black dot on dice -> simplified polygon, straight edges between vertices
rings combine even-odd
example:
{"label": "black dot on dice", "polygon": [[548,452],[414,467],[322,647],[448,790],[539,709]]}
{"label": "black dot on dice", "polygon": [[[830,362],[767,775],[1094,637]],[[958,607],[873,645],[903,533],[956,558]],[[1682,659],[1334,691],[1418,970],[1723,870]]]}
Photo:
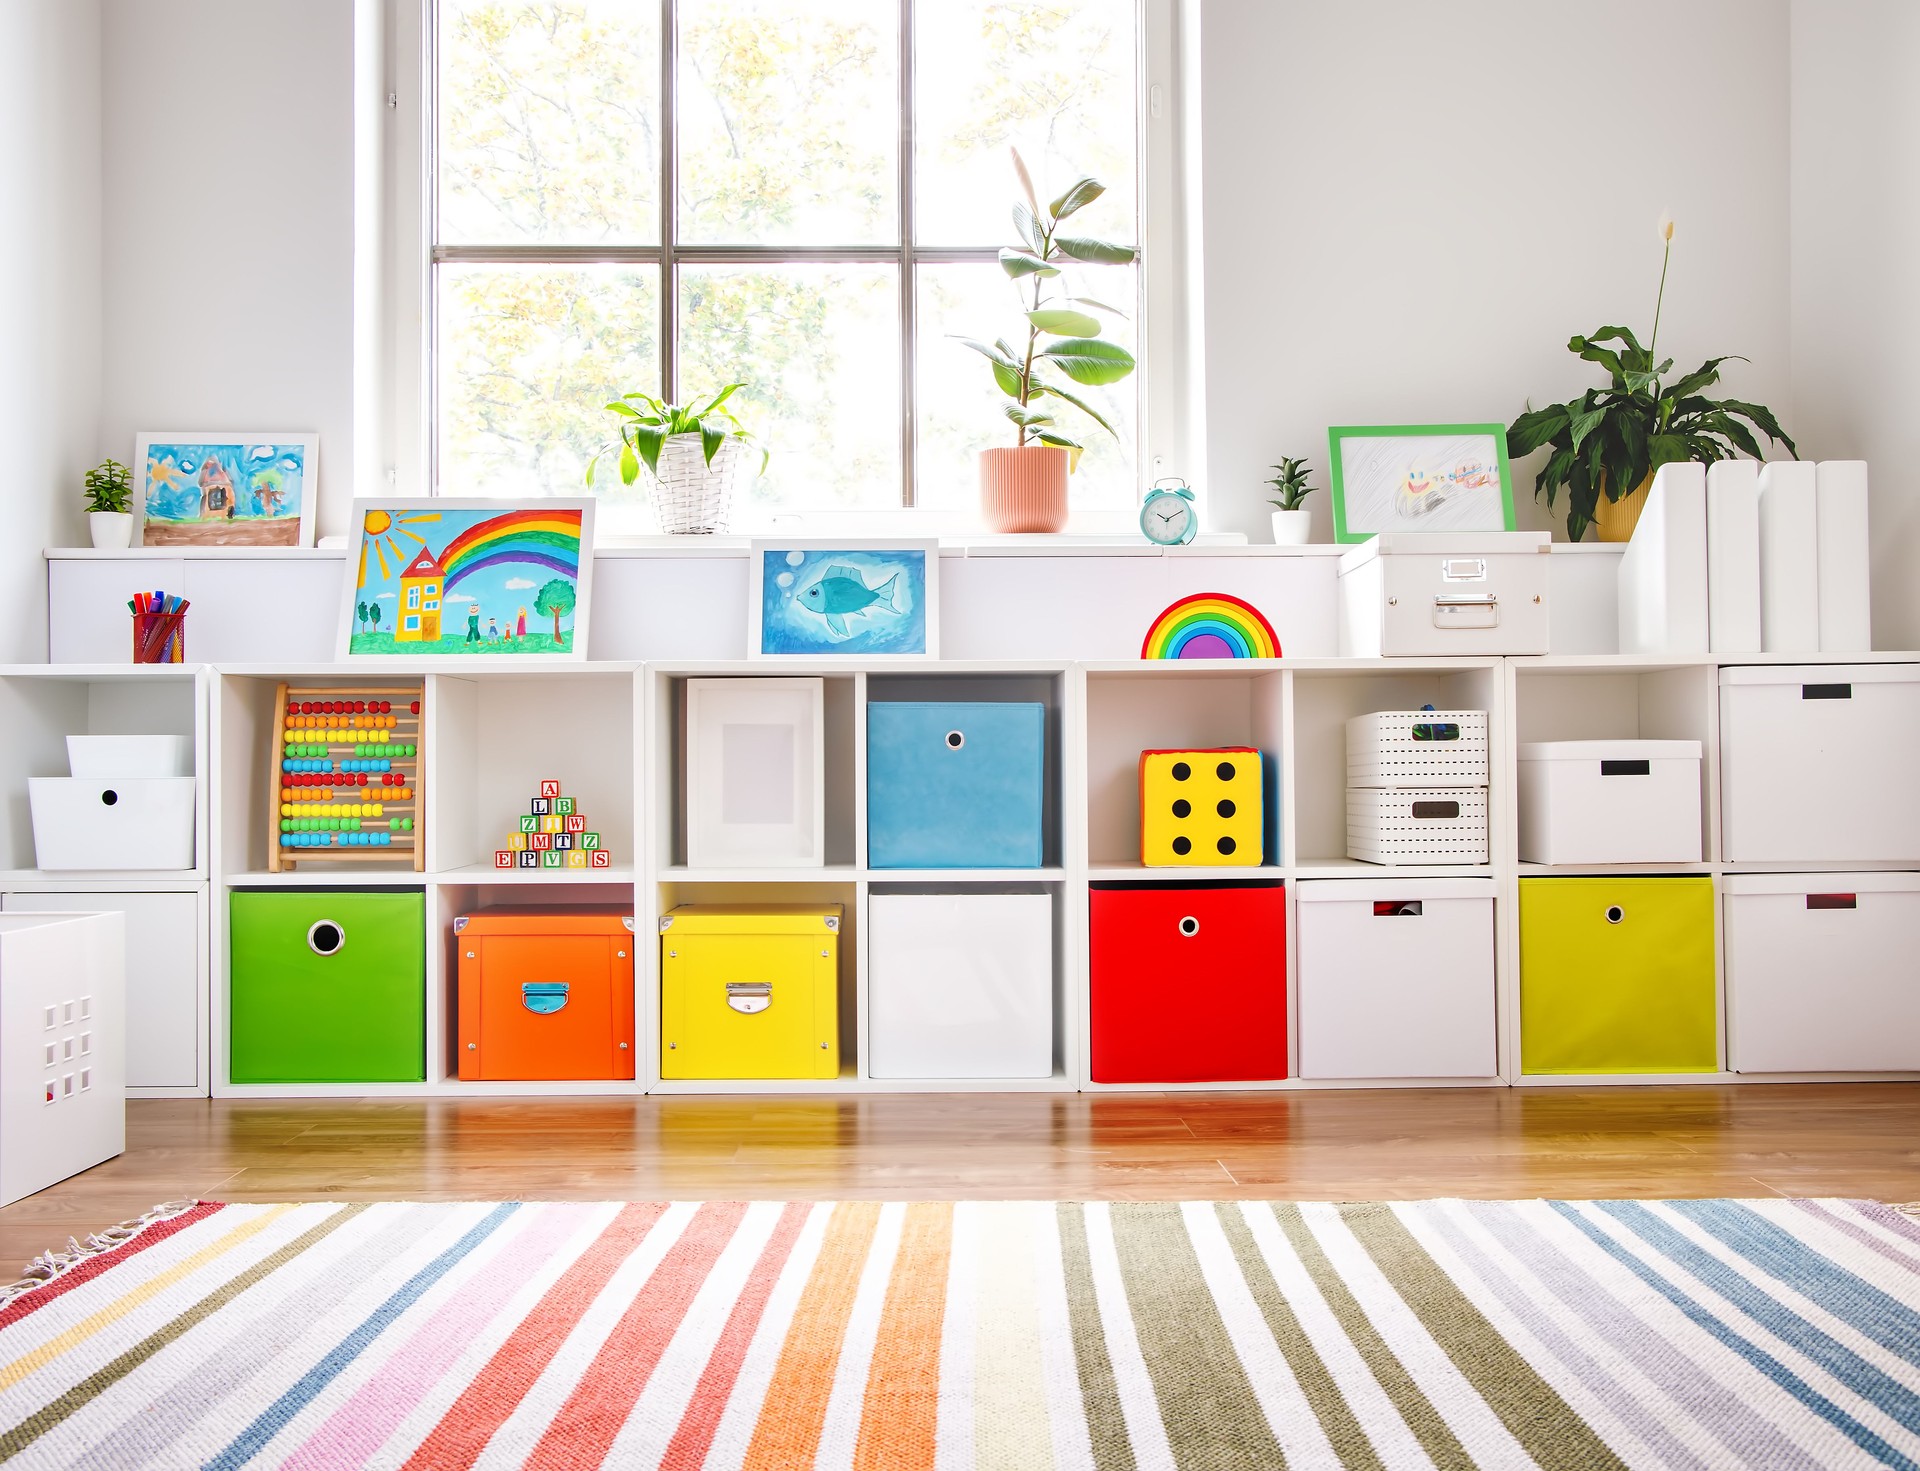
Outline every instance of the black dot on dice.
{"label": "black dot on dice", "polygon": [[1232,837],[1221,837],[1216,844],[1218,852],[1223,855],[1231,855],[1235,850],[1237,845]]}
{"label": "black dot on dice", "polygon": [[1191,851],[1192,843],[1186,836],[1178,836],[1173,841],[1171,845],[1174,852],[1178,855],[1184,856]]}
{"label": "black dot on dice", "polygon": [[1184,819],[1190,815],[1191,811],[1190,803],[1184,799],[1178,799],[1172,805],[1172,812],[1175,817]]}
{"label": "black dot on dice", "polygon": [[1178,762],[1171,769],[1171,775],[1175,781],[1186,781],[1192,775],[1190,766],[1184,762]]}
{"label": "black dot on dice", "polygon": [[1218,802],[1216,810],[1219,816],[1223,818],[1231,818],[1237,810],[1234,802],[1229,799],[1223,799]]}
{"label": "black dot on dice", "polygon": [[1233,763],[1227,762],[1221,762],[1216,769],[1216,775],[1219,780],[1225,781],[1232,780],[1237,772]]}

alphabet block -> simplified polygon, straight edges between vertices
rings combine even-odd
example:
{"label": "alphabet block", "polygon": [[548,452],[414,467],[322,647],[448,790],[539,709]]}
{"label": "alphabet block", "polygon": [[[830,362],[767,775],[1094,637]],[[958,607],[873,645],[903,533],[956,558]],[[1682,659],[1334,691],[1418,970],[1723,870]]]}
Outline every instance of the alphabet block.
{"label": "alphabet block", "polygon": [[583,832],[578,835],[578,846],[582,849],[588,851],[598,850],[601,846],[601,835],[596,832]]}
{"label": "alphabet block", "polygon": [[538,819],[539,823],[539,832],[547,834],[552,834],[564,831],[564,819],[556,816],[548,815]]}
{"label": "alphabet block", "polygon": [[1263,860],[1263,775],[1260,751],[1250,748],[1144,751],[1140,759],[1142,863],[1147,866],[1258,866]]}
{"label": "alphabet block", "polygon": [[529,834],[538,830],[538,818],[531,815],[523,815],[518,818],[519,831],[524,834]]}
{"label": "alphabet block", "polygon": [[534,798],[531,803],[530,812],[536,816],[544,816],[549,814],[550,808],[550,801],[545,798]]}
{"label": "alphabet block", "polygon": [[566,851],[575,849],[575,837],[570,834],[562,833],[552,835],[552,845],[555,851]]}
{"label": "alphabet block", "polygon": [[552,809],[554,813],[563,816],[572,815],[576,809],[576,799],[568,797],[556,797],[553,801]]}
{"label": "alphabet block", "polygon": [[518,868],[536,868],[539,864],[539,854],[530,850],[518,852]]}
{"label": "alphabet block", "polygon": [[590,868],[611,868],[610,854],[606,850],[596,849],[590,853]]}
{"label": "alphabet block", "polygon": [[553,845],[553,835],[548,833],[537,833],[530,836],[530,846],[532,850],[537,852],[550,851]]}
{"label": "alphabet block", "polygon": [[562,786],[558,780],[543,779],[540,783],[540,794],[542,798],[556,798],[560,796]]}
{"label": "alphabet block", "polygon": [[569,833],[577,834],[586,831],[586,819],[584,815],[575,814],[565,817],[565,830]]}
{"label": "alphabet block", "polygon": [[499,869],[510,869],[515,867],[516,855],[514,850],[495,850],[495,867]]}
{"label": "alphabet block", "polygon": [[542,869],[557,869],[564,866],[564,854],[549,850],[540,855]]}
{"label": "alphabet block", "polygon": [[525,851],[529,845],[529,834],[518,832],[509,835],[508,842],[509,848],[518,851]]}
{"label": "alphabet block", "polygon": [[565,853],[565,867],[569,869],[585,869],[589,867],[588,856],[584,851],[575,850]]}

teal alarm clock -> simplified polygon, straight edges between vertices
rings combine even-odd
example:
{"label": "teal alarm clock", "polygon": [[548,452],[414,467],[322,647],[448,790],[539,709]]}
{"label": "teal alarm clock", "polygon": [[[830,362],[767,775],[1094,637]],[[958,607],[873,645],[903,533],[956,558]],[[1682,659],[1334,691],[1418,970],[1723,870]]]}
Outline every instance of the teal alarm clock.
{"label": "teal alarm clock", "polygon": [[1198,530],[1197,510],[1194,494],[1183,479],[1170,477],[1154,483],[1144,499],[1139,518],[1141,531],[1149,541],[1162,546],[1183,546],[1192,542]]}

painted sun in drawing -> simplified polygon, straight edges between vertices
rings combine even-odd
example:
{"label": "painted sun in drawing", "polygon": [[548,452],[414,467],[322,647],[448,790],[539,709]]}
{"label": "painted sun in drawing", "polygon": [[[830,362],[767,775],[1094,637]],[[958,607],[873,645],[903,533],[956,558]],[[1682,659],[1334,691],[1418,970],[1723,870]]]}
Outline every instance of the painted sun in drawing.
{"label": "painted sun in drawing", "polygon": [[424,547],[427,539],[408,527],[442,520],[439,512],[403,511],[396,514],[383,509],[372,509],[364,515],[359,581],[362,586],[366,585],[369,554],[378,559],[382,579],[391,577],[394,571],[406,566],[415,555],[416,547]]}

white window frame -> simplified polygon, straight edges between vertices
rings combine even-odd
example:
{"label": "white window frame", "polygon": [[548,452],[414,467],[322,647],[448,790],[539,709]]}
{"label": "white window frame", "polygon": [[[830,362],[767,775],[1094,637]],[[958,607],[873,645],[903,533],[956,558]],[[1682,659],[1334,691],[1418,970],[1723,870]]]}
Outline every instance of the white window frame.
{"label": "white window frame", "polygon": [[[356,180],[358,211],[375,213],[377,246],[357,255],[357,298],[378,303],[356,345],[356,373],[376,387],[359,399],[379,454],[357,453],[360,493],[412,496],[440,493],[434,482],[432,267],[432,32],[435,0],[385,0],[384,32],[363,44],[363,71],[386,81],[359,89],[369,135],[379,143],[361,152],[361,169],[378,168],[378,180]],[[1156,478],[1178,475],[1193,484],[1204,512],[1207,495],[1199,146],[1199,0],[1135,0],[1140,5],[1139,184],[1140,301],[1138,482],[1129,508],[1075,514],[1074,530],[1100,534],[1133,531],[1140,497]],[[909,237],[896,246],[860,251],[772,247],[737,250],[659,246],[623,253],[661,263],[663,274],[678,260],[877,259],[901,266],[903,502],[911,497],[914,468],[914,261],[992,259],[992,251],[917,248]],[[931,510],[906,504],[899,509],[778,513],[781,530],[817,527],[824,532],[897,531],[910,519],[917,534],[961,534],[978,529],[973,513]],[[664,109],[672,106],[673,47],[671,35],[663,37]],[[911,153],[903,148],[900,165],[903,202],[911,207]],[[663,374],[671,384],[672,324],[662,322]],[[513,252],[441,250],[440,259],[508,257]],[[600,540],[619,540],[621,520],[603,516]],[[911,35],[902,35],[903,90],[911,60]],[[670,165],[661,182],[664,202],[675,198]],[[670,291],[661,290],[662,314],[671,310]]]}

